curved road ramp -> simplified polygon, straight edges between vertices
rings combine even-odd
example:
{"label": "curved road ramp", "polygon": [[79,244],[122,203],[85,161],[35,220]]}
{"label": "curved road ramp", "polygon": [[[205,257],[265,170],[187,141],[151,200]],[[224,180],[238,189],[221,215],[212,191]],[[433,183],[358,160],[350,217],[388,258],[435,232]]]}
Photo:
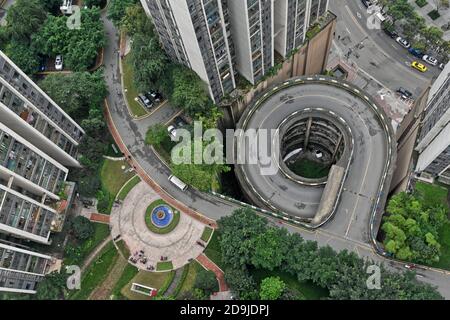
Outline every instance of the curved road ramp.
{"label": "curved road ramp", "polygon": [[[265,164],[236,162],[236,175],[247,198],[257,206],[271,212],[289,222],[309,228],[321,227],[332,232],[363,243],[374,243],[396,159],[396,148],[393,130],[387,117],[384,112],[367,93],[349,83],[326,77],[317,76],[296,78],[270,89],[245,111],[237,126],[242,132],[235,136],[235,149],[238,145],[242,150],[236,149],[241,153],[249,155],[255,153],[255,144],[245,143],[248,130],[275,130],[279,136],[268,140],[267,147],[273,163],[277,163],[278,171],[265,174],[262,168]],[[296,172],[292,164],[306,159],[318,162],[330,168],[324,179],[312,179]]]}

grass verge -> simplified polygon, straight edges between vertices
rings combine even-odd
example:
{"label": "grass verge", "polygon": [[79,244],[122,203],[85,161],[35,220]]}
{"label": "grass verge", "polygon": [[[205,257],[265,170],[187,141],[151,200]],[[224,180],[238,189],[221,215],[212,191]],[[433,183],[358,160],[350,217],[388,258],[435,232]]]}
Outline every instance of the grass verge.
{"label": "grass verge", "polygon": [[129,193],[141,180],[139,176],[137,175],[136,175],[126,183],[120,191],[121,192],[117,195],[117,199],[123,201]]}
{"label": "grass verge", "polygon": [[143,116],[147,114],[147,112],[138,102],[134,100],[138,95],[139,93],[137,89],[134,84],[134,73],[133,68],[131,64],[131,55],[129,54],[122,59],[123,75],[123,84],[125,92],[126,99],[131,112],[134,117],[139,117]]}
{"label": "grass verge", "polygon": [[203,234],[202,232],[201,240],[205,242],[208,242],[214,230],[213,228],[209,227],[206,226],[204,229]]}
{"label": "grass verge", "polygon": [[220,234],[217,230],[213,233],[213,234],[209,243],[205,251],[204,252],[209,259],[210,259],[218,266],[223,270],[224,270],[225,265],[223,261],[222,260],[222,254],[219,240]]}
{"label": "grass verge", "polygon": [[122,300],[127,299],[121,292],[124,287],[139,273],[139,269],[130,264],[127,264],[121,276],[117,282],[116,283],[112,291],[112,294],[115,300]]}
{"label": "grass verge", "polygon": [[159,271],[164,271],[171,270],[173,269],[173,265],[171,261],[160,261],[162,262],[157,262],[156,270]]}

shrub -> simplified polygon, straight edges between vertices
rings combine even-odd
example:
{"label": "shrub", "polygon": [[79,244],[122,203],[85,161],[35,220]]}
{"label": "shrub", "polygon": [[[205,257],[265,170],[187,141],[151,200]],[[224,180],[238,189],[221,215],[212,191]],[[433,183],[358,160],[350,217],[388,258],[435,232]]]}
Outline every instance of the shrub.
{"label": "shrub", "polygon": [[427,5],[429,3],[425,0],[416,0],[415,3],[421,8]]}
{"label": "shrub", "polygon": [[81,216],[78,216],[72,220],[72,230],[75,237],[80,240],[84,240],[89,238],[90,237],[94,234],[94,228],[91,221],[85,217]]}

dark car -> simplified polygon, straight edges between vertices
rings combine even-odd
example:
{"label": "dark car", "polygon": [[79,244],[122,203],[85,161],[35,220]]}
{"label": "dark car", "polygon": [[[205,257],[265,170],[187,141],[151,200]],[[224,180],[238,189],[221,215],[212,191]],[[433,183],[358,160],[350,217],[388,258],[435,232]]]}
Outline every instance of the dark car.
{"label": "dark car", "polygon": [[42,56],[39,59],[39,69],[38,67],[39,72],[42,72],[46,70],[47,61],[46,57]]}
{"label": "dark car", "polygon": [[146,95],[150,100],[151,98],[154,102],[158,103],[161,102],[163,97],[162,96],[158,91],[154,90],[150,90]]}
{"label": "dark car", "polygon": [[178,116],[176,117],[175,117],[174,121],[173,121],[176,127],[179,128],[183,127],[187,125],[187,123],[182,117]]}
{"label": "dark car", "polygon": [[392,30],[388,28],[383,28],[383,31],[390,37],[394,39],[398,37],[398,33],[394,30]]}
{"label": "dark car", "polygon": [[363,5],[367,8],[371,6],[372,5],[372,1],[368,0],[362,0]]}
{"label": "dark car", "polygon": [[408,49],[408,51],[413,55],[419,58],[421,58],[425,55],[421,52],[421,50],[413,48]]}
{"label": "dark car", "polygon": [[401,87],[398,90],[397,88],[397,93],[398,93],[408,98],[410,98],[414,95],[411,92],[406,89],[405,89]]}

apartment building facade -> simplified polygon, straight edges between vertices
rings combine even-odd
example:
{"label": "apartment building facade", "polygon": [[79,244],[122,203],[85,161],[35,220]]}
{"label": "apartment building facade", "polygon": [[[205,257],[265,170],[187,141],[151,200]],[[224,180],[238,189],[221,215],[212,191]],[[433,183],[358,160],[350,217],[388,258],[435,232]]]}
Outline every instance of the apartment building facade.
{"label": "apartment building facade", "polygon": [[275,12],[275,50],[284,57],[288,56],[290,52],[304,44],[308,28],[313,24],[328,11],[328,0],[275,0],[275,4],[274,8]]}
{"label": "apartment building facade", "polygon": [[228,0],[227,4],[229,9],[231,20],[232,39],[234,43],[236,55],[236,69],[240,74],[253,84],[257,83],[267,72],[274,64],[274,0],[252,0],[238,1]]}
{"label": "apartment building facade", "polygon": [[450,63],[448,63],[437,79],[430,89],[427,106],[425,110],[418,142],[416,149],[419,153],[419,155],[416,167],[416,172],[429,177],[437,179],[443,183],[450,184]]}
{"label": "apartment building facade", "polygon": [[211,95],[216,103],[236,88],[236,74],[238,73],[254,85],[274,66],[276,51],[283,59],[293,50],[304,45],[308,28],[328,11],[328,0],[166,0],[140,0],[148,16],[150,16],[160,37],[161,44],[170,58],[192,69],[208,84]]}
{"label": "apartment building facade", "polygon": [[224,0],[140,0],[147,14],[152,20],[159,35],[162,46],[170,58],[188,67],[197,73],[201,79],[207,83],[212,98],[216,103],[225,95],[233,91],[236,87],[235,78],[235,72],[233,68],[234,48],[232,43],[228,9]]}
{"label": "apartment building facade", "polygon": [[57,221],[57,202],[61,200],[59,195],[66,180],[70,167],[81,166],[77,160],[77,149],[84,133],[83,129],[72,119],[0,50],[0,291],[33,291],[36,284],[43,276],[50,257],[29,250],[23,245],[31,241],[47,245],[51,243],[50,234]]}

